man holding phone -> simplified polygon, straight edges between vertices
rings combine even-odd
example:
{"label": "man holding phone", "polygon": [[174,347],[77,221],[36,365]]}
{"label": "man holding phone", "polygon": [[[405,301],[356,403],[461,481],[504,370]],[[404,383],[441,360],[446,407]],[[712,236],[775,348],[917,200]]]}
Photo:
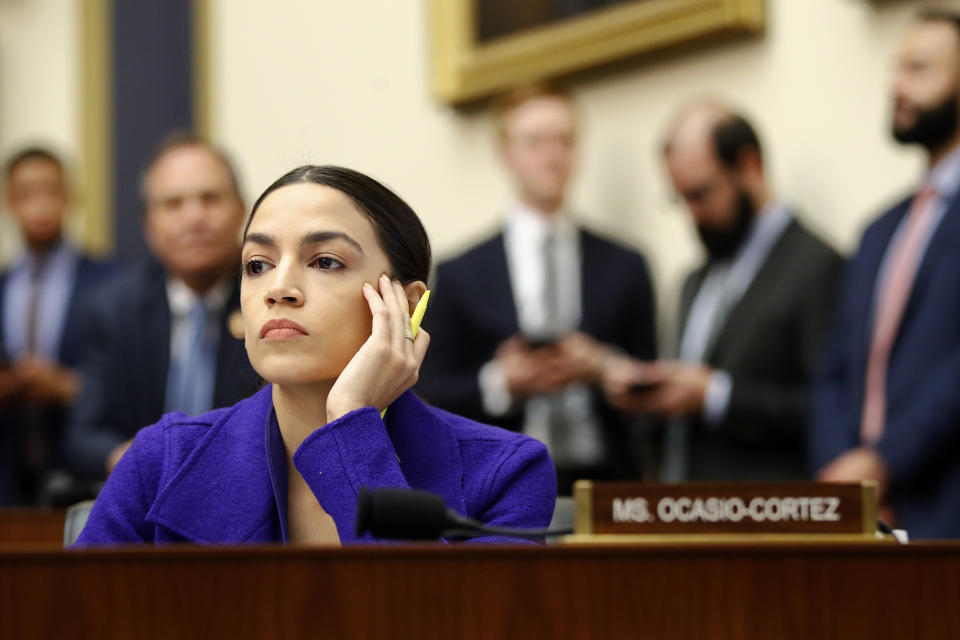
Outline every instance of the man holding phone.
{"label": "man holding phone", "polygon": [[610,363],[603,382],[610,402],[623,409],[670,419],[665,432],[660,474],[663,481],[782,480],[808,477],[804,452],[808,388],[830,319],[836,282],[842,265],[840,256],[798,222],[792,211],[774,198],[765,177],[761,144],[748,120],[717,103],[700,103],[683,110],[668,135],[663,155],[674,187],[688,208],[706,254],[706,263],[689,275],[682,292],[678,360],[647,363],[621,357]]}
{"label": "man holding phone", "polygon": [[560,493],[569,493],[575,478],[633,478],[638,473],[628,451],[628,433],[620,415],[604,401],[597,387],[609,354],[619,352],[650,359],[655,353],[653,295],[644,257],[582,229],[571,219],[564,195],[574,166],[576,122],[573,100],[565,89],[547,84],[520,88],[501,97],[495,104],[501,159],[514,182],[517,202],[507,210],[503,231],[437,268],[436,294],[427,321],[433,338],[417,390],[433,404],[469,417],[526,433],[546,443],[557,468]]}

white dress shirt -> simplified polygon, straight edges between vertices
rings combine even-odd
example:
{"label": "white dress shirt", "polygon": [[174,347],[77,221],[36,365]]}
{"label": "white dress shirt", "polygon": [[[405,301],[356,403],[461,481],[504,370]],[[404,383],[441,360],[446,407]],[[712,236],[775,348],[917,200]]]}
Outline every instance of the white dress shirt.
{"label": "white dress shirt", "polygon": [[[566,332],[575,331],[581,321],[581,251],[577,227],[563,211],[546,215],[519,204],[507,210],[504,234],[506,259],[521,334],[533,337],[544,336],[546,327],[562,327]],[[589,389],[583,384],[571,384],[555,397],[533,396],[524,402],[524,433],[545,443],[557,464],[590,465],[598,463],[603,457],[603,442],[598,421],[593,411]],[[497,362],[491,359],[480,371],[479,382],[484,410],[494,416],[506,414],[516,403],[507,388],[505,375]],[[544,245],[548,233],[552,233],[554,240],[553,256],[555,277],[562,285],[557,288],[559,318],[549,318],[545,304],[546,269],[543,261]],[[551,434],[551,404],[561,403],[567,426],[562,445]]]}
{"label": "white dress shirt", "polygon": [[[171,362],[179,356],[187,353],[190,347],[188,343],[190,338],[190,312],[201,297],[181,280],[170,277],[166,283],[166,291],[171,314],[170,352]],[[208,338],[212,344],[219,344],[220,332],[224,329],[219,320],[232,291],[232,283],[227,279],[216,285],[202,297],[203,302],[207,309],[210,320],[207,324]]]}
{"label": "white dress shirt", "polygon": [[504,232],[505,249],[520,331],[525,335],[538,336],[549,323],[544,302],[544,289],[546,285],[546,272],[543,260],[543,247],[549,232],[554,236],[554,273],[563,285],[557,289],[560,318],[554,319],[558,325],[571,330],[579,326],[581,310],[580,271],[581,261],[578,229],[562,211],[548,216],[521,205],[516,205],[508,211]]}
{"label": "white dress shirt", "polygon": [[[42,258],[44,262],[39,281],[35,285],[40,289],[37,301],[35,337],[35,354],[51,361],[57,360],[75,283],[80,256],[67,242],[63,241]],[[5,288],[3,306],[4,346],[9,359],[15,360],[28,354],[29,311],[30,301],[33,291],[32,274],[40,258],[28,251],[9,271]]]}

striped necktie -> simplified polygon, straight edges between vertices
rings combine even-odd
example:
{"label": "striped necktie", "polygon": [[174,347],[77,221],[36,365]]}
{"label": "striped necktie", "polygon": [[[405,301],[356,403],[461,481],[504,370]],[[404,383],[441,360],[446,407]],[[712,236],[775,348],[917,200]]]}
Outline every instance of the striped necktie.
{"label": "striped necktie", "polygon": [[47,260],[47,256],[35,256],[30,271],[30,295],[28,305],[26,347],[28,355],[34,355],[37,350],[37,341],[39,333],[40,309],[44,271]]}

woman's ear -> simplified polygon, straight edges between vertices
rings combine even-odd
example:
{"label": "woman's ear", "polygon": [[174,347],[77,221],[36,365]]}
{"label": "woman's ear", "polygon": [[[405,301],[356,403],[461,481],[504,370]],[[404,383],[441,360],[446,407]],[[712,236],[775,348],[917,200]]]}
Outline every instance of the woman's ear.
{"label": "woman's ear", "polygon": [[227,320],[228,330],[233,337],[238,340],[245,340],[245,329],[243,319],[242,310],[236,310],[229,315]]}
{"label": "woman's ear", "polygon": [[420,299],[426,291],[426,284],[420,280],[404,285],[404,288],[408,302],[409,310],[411,315]]}

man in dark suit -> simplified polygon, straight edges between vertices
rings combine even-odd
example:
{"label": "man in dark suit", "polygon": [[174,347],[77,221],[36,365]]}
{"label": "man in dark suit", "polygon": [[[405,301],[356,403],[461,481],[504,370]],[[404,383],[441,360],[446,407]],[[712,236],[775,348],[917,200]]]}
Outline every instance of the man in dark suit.
{"label": "man in dark suit", "polygon": [[256,379],[246,357],[239,315],[238,274],[240,254],[239,237],[245,213],[233,168],[222,153],[193,136],[175,136],[161,144],[145,171],[142,186],[145,204],[144,231],[155,257],[104,288],[94,300],[84,326],[81,391],[70,424],[69,449],[74,467],[85,475],[97,477],[113,469],[139,429],[153,423],[165,412],[180,411],[193,415],[215,407],[232,405],[256,389]]}
{"label": "man in dark suit", "polygon": [[49,150],[37,147],[20,151],[9,160],[5,171],[7,204],[21,232],[27,250],[8,272],[0,274],[0,451],[0,504],[42,502],[47,473],[62,466],[61,447],[67,410],[74,401],[78,386],[77,366],[79,358],[81,310],[91,291],[111,273],[111,267],[81,254],[63,237],[63,225],[71,201],[64,163]]}
{"label": "man in dark suit", "polygon": [[760,141],[749,121],[720,104],[700,103],[685,109],[669,133],[664,156],[673,185],[688,208],[707,256],[707,262],[690,275],[683,286],[678,360],[648,364],[622,359],[610,364],[605,382],[611,400],[621,408],[668,418],[660,474],[663,481],[779,480],[807,478],[805,451],[808,387],[828,328],[834,297],[834,283],[842,267],[839,255],[806,229],[788,208],[775,199],[766,180]]}
{"label": "man in dark suit", "polygon": [[546,442],[557,467],[560,493],[567,493],[576,478],[632,478],[637,472],[629,453],[627,429],[621,417],[595,391],[606,359],[614,350],[647,359],[655,355],[653,296],[647,267],[642,255],[598,237],[575,224],[569,216],[564,197],[574,158],[575,117],[571,98],[563,89],[550,86],[522,87],[499,100],[497,113],[503,162],[514,179],[518,200],[508,211],[502,232],[437,268],[435,295],[426,319],[433,338],[417,389],[429,402],[463,415],[527,433]]}
{"label": "man in dark suit", "polygon": [[933,12],[923,14],[908,32],[901,49],[893,89],[895,107],[892,128],[896,141],[923,146],[928,155],[928,170],[921,189],[886,212],[865,230],[857,253],[846,273],[832,338],[817,379],[811,427],[813,462],[819,479],[827,481],[876,481],[886,517],[907,529],[912,538],[960,537],[960,292],[960,99],[960,14]]}

